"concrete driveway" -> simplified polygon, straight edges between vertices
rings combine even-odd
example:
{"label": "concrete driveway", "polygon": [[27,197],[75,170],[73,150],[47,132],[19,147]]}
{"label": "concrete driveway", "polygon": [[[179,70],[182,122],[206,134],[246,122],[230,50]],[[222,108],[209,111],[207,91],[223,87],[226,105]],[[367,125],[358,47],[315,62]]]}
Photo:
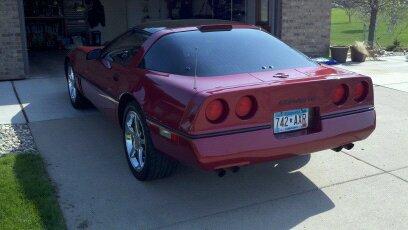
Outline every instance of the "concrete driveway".
{"label": "concrete driveway", "polygon": [[[377,229],[408,229],[408,152],[406,148],[408,141],[408,91],[392,89],[394,87],[375,86],[377,117],[377,129],[369,139],[358,143],[353,150],[336,153],[329,150],[312,154],[311,158],[303,157],[246,167],[236,174],[228,173],[224,178],[218,178],[214,173],[206,172],[183,166],[170,178],[146,183],[138,182],[128,170],[121,143],[119,129],[92,109],[80,112],[71,109],[66,91],[64,79],[53,77],[13,82],[22,103],[38,148],[48,164],[47,169],[58,190],[59,199],[69,229],[85,228],[96,229],[275,229],[325,229],[329,228],[342,229],[358,228]],[[0,111],[8,114],[9,118],[0,116],[3,122],[21,122],[21,114],[15,106],[16,100],[10,97],[6,102],[0,101]],[[397,68],[394,62],[386,60],[380,63],[385,68],[390,65],[391,70],[408,68],[408,62],[400,60]],[[358,66],[350,65],[343,67],[362,72],[366,71],[371,62]],[[408,72],[398,75],[399,83],[408,84]],[[0,87],[9,91],[11,86],[3,82]],[[381,74],[375,76],[376,70],[369,70],[374,72],[374,78],[381,79]]]}

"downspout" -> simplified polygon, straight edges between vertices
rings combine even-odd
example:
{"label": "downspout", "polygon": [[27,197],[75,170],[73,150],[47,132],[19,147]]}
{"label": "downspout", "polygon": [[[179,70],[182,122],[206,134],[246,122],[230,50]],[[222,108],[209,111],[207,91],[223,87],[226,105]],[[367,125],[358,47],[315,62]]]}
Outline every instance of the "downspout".
{"label": "downspout", "polygon": [[274,15],[275,13],[274,24],[274,33],[273,35],[278,38],[281,39],[282,35],[282,11],[283,5],[282,0],[275,0]]}

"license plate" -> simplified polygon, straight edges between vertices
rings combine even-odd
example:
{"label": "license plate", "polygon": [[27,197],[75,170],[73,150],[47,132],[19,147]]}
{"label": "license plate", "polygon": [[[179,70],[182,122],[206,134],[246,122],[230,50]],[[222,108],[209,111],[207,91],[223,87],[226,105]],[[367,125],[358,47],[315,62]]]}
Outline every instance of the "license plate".
{"label": "license plate", "polygon": [[304,129],[308,127],[309,115],[309,109],[305,108],[306,109],[299,109],[274,113],[274,133],[278,133],[289,132]]}

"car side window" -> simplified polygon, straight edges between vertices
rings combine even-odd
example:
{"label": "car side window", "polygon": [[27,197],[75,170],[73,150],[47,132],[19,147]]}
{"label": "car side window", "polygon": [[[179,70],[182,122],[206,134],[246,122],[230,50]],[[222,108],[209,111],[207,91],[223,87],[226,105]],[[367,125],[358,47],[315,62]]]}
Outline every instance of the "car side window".
{"label": "car side window", "polygon": [[146,40],[148,39],[149,35],[145,33],[135,30],[133,30],[126,33],[115,40],[104,49],[104,56],[109,55],[113,60],[113,61],[118,63],[122,65],[128,65],[132,58],[137,52]]}

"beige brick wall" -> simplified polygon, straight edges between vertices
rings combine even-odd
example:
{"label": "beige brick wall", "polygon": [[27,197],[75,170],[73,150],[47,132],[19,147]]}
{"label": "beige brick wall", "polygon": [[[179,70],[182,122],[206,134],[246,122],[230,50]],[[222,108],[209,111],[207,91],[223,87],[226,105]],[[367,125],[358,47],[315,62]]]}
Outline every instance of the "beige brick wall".
{"label": "beige brick wall", "polygon": [[310,56],[323,56],[329,54],[330,38],[330,24],[331,0],[282,0],[282,26],[281,39],[293,47]]}
{"label": "beige brick wall", "polygon": [[21,38],[20,21],[18,2],[18,0],[0,0],[0,80],[17,79],[24,77],[24,64],[22,47],[23,47]]}

